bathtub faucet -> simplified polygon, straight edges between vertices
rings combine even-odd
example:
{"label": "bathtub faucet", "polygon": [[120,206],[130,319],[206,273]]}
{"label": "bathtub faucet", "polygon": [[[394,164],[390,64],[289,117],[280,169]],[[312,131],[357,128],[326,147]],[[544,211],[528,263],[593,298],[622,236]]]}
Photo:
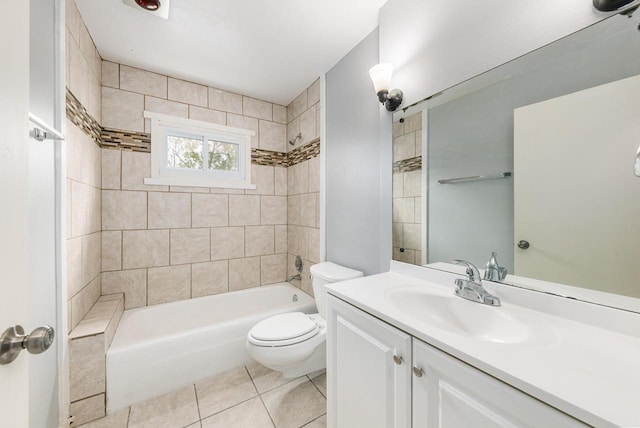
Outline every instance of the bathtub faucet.
{"label": "bathtub faucet", "polygon": [[292,276],[287,279],[287,282],[289,282],[293,280],[301,280],[301,274],[299,273],[297,274]]}

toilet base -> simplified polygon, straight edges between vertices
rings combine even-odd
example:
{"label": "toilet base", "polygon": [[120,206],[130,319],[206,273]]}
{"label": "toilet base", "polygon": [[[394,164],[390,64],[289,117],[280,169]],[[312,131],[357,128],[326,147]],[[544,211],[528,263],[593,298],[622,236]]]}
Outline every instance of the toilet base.
{"label": "toilet base", "polygon": [[280,364],[266,359],[258,358],[251,352],[249,352],[253,359],[263,366],[282,373],[284,378],[295,378],[326,368],[326,342],[324,341],[318,345],[310,356],[306,359],[298,363],[291,363],[291,362]]}

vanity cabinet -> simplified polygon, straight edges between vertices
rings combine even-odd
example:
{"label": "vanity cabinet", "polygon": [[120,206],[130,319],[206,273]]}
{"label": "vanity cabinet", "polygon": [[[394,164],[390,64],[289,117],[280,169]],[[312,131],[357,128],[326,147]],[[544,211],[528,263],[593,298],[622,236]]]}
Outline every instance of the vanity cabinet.
{"label": "vanity cabinet", "polygon": [[328,397],[328,428],[455,428],[538,427],[568,428],[587,427],[583,423],[471,366],[329,294],[328,299],[327,377]]}

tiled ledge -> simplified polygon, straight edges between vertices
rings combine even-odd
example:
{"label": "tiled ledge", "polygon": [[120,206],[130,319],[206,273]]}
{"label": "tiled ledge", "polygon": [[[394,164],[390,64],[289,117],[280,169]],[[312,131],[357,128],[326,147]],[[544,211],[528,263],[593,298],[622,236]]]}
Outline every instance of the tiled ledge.
{"label": "tiled ledge", "polygon": [[112,341],[124,309],[124,295],[121,293],[101,296],[80,323],[70,332],[69,340],[70,397],[71,401],[70,412],[73,421],[71,426],[77,426],[104,416],[106,407],[106,353]]}

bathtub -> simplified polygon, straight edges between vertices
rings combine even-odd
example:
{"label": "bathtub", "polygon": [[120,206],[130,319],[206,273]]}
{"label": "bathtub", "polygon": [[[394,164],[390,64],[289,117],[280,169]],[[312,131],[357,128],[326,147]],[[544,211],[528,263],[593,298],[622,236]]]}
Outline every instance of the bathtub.
{"label": "bathtub", "polygon": [[281,283],[215,295],[127,310],[123,314],[113,341],[106,355],[107,393],[107,412],[111,413],[200,380],[248,363],[252,361],[245,349],[246,336],[251,327],[261,320],[278,313],[298,311],[309,313],[316,312],[314,300],[309,295],[287,283]]}

